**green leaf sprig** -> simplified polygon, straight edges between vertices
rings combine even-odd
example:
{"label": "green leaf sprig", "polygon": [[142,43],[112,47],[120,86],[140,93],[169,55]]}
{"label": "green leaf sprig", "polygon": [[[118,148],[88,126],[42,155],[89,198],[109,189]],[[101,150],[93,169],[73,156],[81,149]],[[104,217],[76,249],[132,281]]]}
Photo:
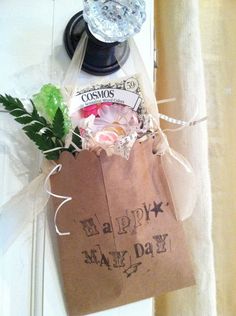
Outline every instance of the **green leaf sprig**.
{"label": "green leaf sprig", "polygon": [[[44,152],[45,157],[50,160],[57,160],[59,157],[61,151],[67,150],[72,151],[72,147],[68,149],[64,148],[64,143],[63,139],[65,135],[65,130],[64,119],[62,111],[59,107],[55,114],[52,124],[48,123],[47,120],[38,113],[34,104],[31,99],[32,108],[33,108],[32,112],[28,112],[25,108],[22,102],[18,98],[14,98],[9,95],[0,95],[0,102],[9,113],[14,116],[16,121],[24,125],[23,129],[26,134],[37,146],[40,150]],[[53,151],[49,151],[53,149]]]}

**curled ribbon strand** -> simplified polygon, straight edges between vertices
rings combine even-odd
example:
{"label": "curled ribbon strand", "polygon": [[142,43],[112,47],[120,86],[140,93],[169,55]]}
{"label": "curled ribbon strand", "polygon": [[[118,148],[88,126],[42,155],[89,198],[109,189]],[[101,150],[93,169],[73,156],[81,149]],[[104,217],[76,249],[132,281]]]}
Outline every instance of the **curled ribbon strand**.
{"label": "curled ribbon strand", "polygon": [[[175,132],[178,131],[182,130],[183,128],[197,125],[197,124],[207,120],[207,116],[205,116],[199,119],[196,119],[196,118],[198,114],[198,107],[190,120],[189,121],[179,120],[161,113],[158,113],[160,119],[164,120],[170,123],[175,125],[179,125],[180,127],[172,129],[165,129],[165,131]],[[157,105],[161,104],[170,103],[176,101],[176,98],[167,98],[169,99],[164,99],[156,101]]]}
{"label": "curled ribbon strand", "polygon": [[61,171],[62,167],[62,165],[61,164],[57,164],[50,172],[47,176],[44,183],[44,187],[46,192],[51,196],[59,199],[63,199],[63,200],[59,206],[57,208],[54,215],[54,223],[55,229],[58,235],[63,236],[67,236],[71,234],[70,232],[61,232],[58,227],[57,224],[57,218],[59,210],[61,209],[63,205],[72,200],[72,197],[58,195],[52,192],[48,188],[48,183],[50,179],[50,176]]}

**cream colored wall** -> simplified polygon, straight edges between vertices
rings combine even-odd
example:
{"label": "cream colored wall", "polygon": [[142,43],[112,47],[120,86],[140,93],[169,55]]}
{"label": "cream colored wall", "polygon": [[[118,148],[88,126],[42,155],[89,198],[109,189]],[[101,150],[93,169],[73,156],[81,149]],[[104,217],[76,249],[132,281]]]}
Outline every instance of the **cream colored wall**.
{"label": "cream colored wall", "polygon": [[[212,232],[213,238],[216,281],[217,316],[234,316],[236,312],[236,302],[235,298],[236,288],[236,0],[196,0],[194,9],[198,10],[198,16],[200,28],[202,57],[205,77],[206,104],[208,116],[209,164],[211,177],[212,193],[213,228]],[[159,62],[158,79],[158,87],[159,99],[174,95],[165,95],[171,91],[181,98],[181,84],[172,78],[179,78],[178,62],[174,63],[173,58],[182,58],[176,48],[175,44],[178,33],[173,28],[173,14],[180,14],[176,19],[183,19],[184,23],[189,23],[189,17],[179,12],[185,12],[186,1],[176,1],[156,0],[156,24],[158,28]],[[156,310],[156,315],[161,316],[174,315],[188,316],[192,315],[201,316],[214,316],[214,310],[203,313],[196,313],[195,298],[192,302],[192,312],[173,313],[174,295],[166,295],[157,299]],[[189,298],[187,294],[181,303],[187,307]],[[199,296],[203,290],[207,292],[207,284],[199,289]],[[161,108],[163,112],[170,111],[170,106]],[[179,110],[179,116],[183,114],[183,109]],[[174,112],[178,113],[178,109],[176,107]],[[168,62],[172,67],[167,67]]]}
{"label": "cream colored wall", "polygon": [[209,119],[208,127],[209,131],[209,143],[210,165],[212,181],[213,203],[213,235],[215,254],[216,277],[217,287],[217,304],[219,316],[234,316],[236,313],[236,302],[235,298],[236,288],[236,0],[200,0],[201,10],[201,28],[207,97],[207,104]]}

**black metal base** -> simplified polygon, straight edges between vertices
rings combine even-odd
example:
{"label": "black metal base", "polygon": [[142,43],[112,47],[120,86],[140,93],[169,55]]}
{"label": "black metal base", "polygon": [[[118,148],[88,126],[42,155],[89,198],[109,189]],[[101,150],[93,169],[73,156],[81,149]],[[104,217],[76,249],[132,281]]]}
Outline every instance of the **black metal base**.
{"label": "black metal base", "polygon": [[[75,50],[79,42],[84,31],[86,31],[88,35],[88,43],[86,52],[82,67],[83,70],[88,73],[99,76],[107,75],[115,72],[120,69],[120,65],[124,64],[128,58],[129,54],[129,47],[127,41],[121,43],[117,42],[111,43],[105,43],[100,41],[93,36],[89,30],[87,24],[83,18],[83,11],[80,11],[71,18],[66,27],[64,34],[64,42],[65,48],[70,58],[72,58]],[[119,62],[118,64],[116,56],[118,57]]]}

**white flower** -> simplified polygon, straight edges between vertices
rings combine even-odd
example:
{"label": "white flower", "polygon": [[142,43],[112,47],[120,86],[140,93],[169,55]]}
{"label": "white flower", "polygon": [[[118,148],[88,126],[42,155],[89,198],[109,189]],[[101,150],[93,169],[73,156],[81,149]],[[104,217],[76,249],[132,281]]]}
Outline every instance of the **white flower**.
{"label": "white flower", "polygon": [[93,131],[105,130],[108,128],[112,128],[112,131],[116,132],[116,128],[118,133],[118,134],[122,134],[122,130],[120,129],[123,129],[123,135],[126,135],[133,132],[134,131],[139,127],[139,123],[137,115],[137,113],[133,111],[130,107],[117,104],[114,104],[110,106],[105,106],[99,109],[98,112],[99,117],[96,117],[94,121],[94,126]]}

